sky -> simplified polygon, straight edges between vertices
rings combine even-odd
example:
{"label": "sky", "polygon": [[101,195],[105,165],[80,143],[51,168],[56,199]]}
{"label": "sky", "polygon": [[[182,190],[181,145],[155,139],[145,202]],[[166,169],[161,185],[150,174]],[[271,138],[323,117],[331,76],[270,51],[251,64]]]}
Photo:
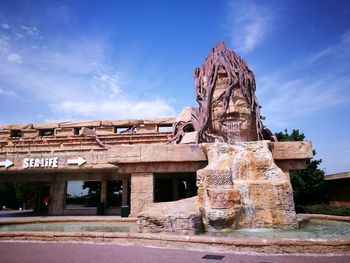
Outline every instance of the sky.
{"label": "sky", "polygon": [[344,0],[237,1],[221,0],[135,1],[119,0],[108,1],[68,0],[61,1],[41,0],[0,0],[0,124],[61,122],[66,121],[129,119],[133,118],[176,117],[185,106],[196,107],[193,70],[201,65],[217,42],[222,41],[244,59],[255,74],[257,86],[256,94],[262,108],[261,113],[266,117],[265,124],[273,132],[298,129],[311,141],[317,153],[315,158],[323,160],[321,167],[327,174],[350,171],[350,1]]}

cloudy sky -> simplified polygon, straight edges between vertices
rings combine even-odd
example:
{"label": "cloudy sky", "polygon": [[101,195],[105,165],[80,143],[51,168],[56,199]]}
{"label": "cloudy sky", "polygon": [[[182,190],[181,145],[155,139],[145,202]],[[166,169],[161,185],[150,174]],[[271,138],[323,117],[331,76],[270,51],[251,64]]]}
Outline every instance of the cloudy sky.
{"label": "cloudy sky", "polygon": [[176,116],[184,106],[197,106],[194,97],[193,68],[201,65],[213,46],[219,41],[224,41],[228,47],[238,53],[255,73],[257,85],[257,94],[267,126],[274,132],[296,129],[300,129],[312,143],[317,152],[316,158],[322,158],[326,174],[350,170],[350,1],[345,0],[237,1],[212,1],[200,0],[158,1],[154,0],[142,1],[86,1],[81,0],[53,1],[49,0],[13,1],[0,0],[0,124],[13,123],[34,123],[76,120],[144,118]]}

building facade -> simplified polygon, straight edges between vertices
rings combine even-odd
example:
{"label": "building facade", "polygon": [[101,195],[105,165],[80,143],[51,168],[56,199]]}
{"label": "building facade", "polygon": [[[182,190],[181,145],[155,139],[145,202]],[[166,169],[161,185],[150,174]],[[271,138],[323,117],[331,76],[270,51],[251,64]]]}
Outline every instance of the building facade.
{"label": "building facade", "polygon": [[350,206],[350,172],[343,172],[345,173],[340,173],[328,175],[324,178],[325,183],[328,194],[329,204],[332,205],[339,205]]}
{"label": "building facade", "polygon": [[[98,121],[74,123],[69,122],[52,124],[6,125],[0,128],[0,182],[35,182],[36,192],[33,202],[35,211],[42,212],[46,211],[50,215],[80,215],[97,214],[99,207],[106,214],[120,215],[123,207],[130,212],[130,216],[136,216],[148,203],[178,200],[197,195],[196,178],[196,172],[207,165],[207,158],[200,145],[195,142],[176,144],[169,144],[175,119],[166,119],[109,121]],[[304,169],[306,158],[310,158],[311,146],[310,142],[273,142],[270,147],[276,163],[287,175],[291,169]]]}

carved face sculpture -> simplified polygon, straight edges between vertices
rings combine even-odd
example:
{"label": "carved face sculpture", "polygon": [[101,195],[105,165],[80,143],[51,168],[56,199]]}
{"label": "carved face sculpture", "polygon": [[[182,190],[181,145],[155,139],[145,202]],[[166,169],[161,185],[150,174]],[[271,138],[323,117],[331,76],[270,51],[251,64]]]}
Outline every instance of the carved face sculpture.
{"label": "carved face sculpture", "polygon": [[257,140],[255,124],[250,108],[244,97],[239,87],[233,89],[231,97],[228,103],[227,111],[223,112],[224,105],[225,101],[219,98],[223,98],[228,85],[228,74],[223,70],[218,71],[218,77],[213,91],[209,124],[210,131],[214,134],[222,137],[226,142],[231,143],[239,141],[252,141]]}
{"label": "carved face sculpture", "polygon": [[219,43],[211,52],[209,56],[200,68],[196,68],[194,74],[195,78],[196,98],[200,108],[193,108],[191,114],[191,119],[187,121],[181,121],[175,124],[175,127],[172,141],[179,143],[186,132],[190,126],[192,131],[198,131],[199,142],[213,142],[217,140],[232,143],[236,141],[254,141],[263,139],[263,125],[260,116],[260,107],[255,95],[255,84],[254,75],[243,60],[232,51],[228,50],[223,43]]}

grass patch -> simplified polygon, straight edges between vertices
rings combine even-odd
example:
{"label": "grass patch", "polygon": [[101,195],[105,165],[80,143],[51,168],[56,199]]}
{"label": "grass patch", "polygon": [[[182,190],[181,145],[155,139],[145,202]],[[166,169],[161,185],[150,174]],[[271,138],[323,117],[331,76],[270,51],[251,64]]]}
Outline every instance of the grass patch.
{"label": "grass patch", "polygon": [[350,216],[350,207],[348,206],[331,206],[327,204],[317,204],[319,205],[303,206],[297,206],[295,210],[299,213],[314,214],[324,214],[329,215],[346,216]]}

